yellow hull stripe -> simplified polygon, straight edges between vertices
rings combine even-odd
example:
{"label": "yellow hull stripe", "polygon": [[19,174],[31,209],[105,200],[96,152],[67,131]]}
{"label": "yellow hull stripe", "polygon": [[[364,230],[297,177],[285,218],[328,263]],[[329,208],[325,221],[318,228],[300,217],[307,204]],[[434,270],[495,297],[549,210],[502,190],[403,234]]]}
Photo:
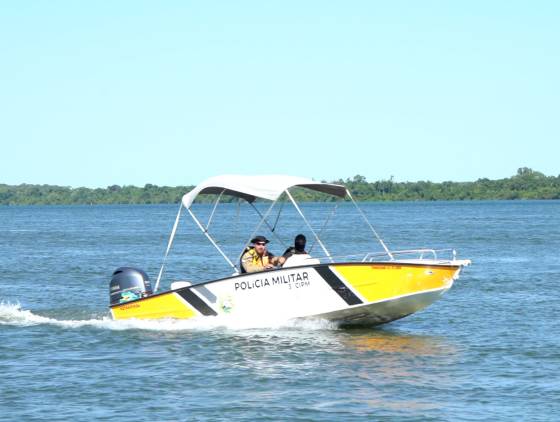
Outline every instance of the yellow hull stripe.
{"label": "yellow hull stripe", "polygon": [[126,319],[130,318],[145,319],[170,318],[187,319],[198,315],[195,311],[175,294],[176,293],[168,293],[113,307],[112,311],[114,319]]}
{"label": "yellow hull stripe", "polygon": [[457,269],[446,267],[438,267],[387,265],[377,265],[338,265],[331,266],[346,282],[368,302],[374,302],[434,289],[450,287],[453,277]]}

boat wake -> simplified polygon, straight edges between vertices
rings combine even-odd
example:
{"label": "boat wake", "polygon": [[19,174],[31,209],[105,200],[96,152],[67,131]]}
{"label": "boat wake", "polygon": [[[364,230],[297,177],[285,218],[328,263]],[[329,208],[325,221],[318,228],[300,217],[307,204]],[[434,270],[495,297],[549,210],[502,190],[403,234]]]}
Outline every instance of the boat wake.
{"label": "boat wake", "polygon": [[42,325],[48,325],[71,329],[77,329],[87,327],[112,330],[137,330],[160,331],[188,331],[222,329],[237,330],[260,329],[264,328],[271,329],[331,330],[338,329],[337,324],[324,320],[272,320],[260,319],[256,322],[254,319],[225,317],[204,317],[187,320],[168,319],[154,320],[139,320],[135,319],[121,320],[114,320],[108,316],[89,319],[57,319],[39,315],[28,310],[22,309],[21,304],[2,303],[0,305],[0,325],[22,327]]}

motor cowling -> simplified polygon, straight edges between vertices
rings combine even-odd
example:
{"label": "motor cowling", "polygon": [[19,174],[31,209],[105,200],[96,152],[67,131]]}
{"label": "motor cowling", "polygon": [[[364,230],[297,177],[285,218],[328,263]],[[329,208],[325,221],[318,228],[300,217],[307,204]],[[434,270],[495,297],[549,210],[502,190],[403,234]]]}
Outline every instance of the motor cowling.
{"label": "motor cowling", "polygon": [[119,304],[151,295],[153,292],[151,284],[148,275],[142,270],[130,267],[120,267],[113,272],[110,284],[110,304],[112,305]]}

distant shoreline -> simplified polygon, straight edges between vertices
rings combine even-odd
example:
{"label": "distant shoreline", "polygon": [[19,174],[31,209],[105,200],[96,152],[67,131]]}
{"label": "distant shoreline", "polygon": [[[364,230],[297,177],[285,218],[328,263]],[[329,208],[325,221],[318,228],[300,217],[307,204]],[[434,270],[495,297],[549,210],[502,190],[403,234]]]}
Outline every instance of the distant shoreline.
{"label": "distant shoreline", "polygon": [[[392,179],[369,182],[362,176],[358,175],[345,180],[340,179],[331,182],[343,184],[349,189],[356,200],[362,202],[413,201],[458,201],[481,200],[513,200],[517,199],[538,200],[560,199],[560,176],[549,176],[525,167],[518,169],[517,174],[508,178],[493,180],[484,178],[473,182],[453,182],[449,181],[437,183],[427,181],[409,182],[396,182]],[[73,188],[64,186],[23,184],[19,185],[0,184],[0,205],[56,205],[165,204],[178,203],[184,194],[195,186],[181,186],[171,187],[148,184],[143,187],[111,185],[106,188]],[[333,197],[320,193],[299,188],[295,188],[292,193],[297,200],[303,202],[332,202]],[[208,202],[212,199],[203,196],[199,202]],[[223,197],[225,203],[234,199]]]}

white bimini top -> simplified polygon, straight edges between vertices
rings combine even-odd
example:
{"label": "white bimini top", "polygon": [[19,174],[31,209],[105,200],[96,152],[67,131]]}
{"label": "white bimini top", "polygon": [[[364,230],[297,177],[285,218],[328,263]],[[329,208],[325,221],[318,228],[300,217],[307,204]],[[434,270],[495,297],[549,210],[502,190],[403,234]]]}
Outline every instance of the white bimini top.
{"label": "white bimini top", "polygon": [[293,176],[279,175],[245,176],[246,175],[223,175],[210,178],[201,183],[188,193],[183,196],[182,203],[185,208],[190,208],[196,197],[200,194],[223,194],[242,198],[251,203],[257,198],[274,201],[285,191],[292,187],[297,186],[341,197],[345,196],[347,191],[344,186],[334,184],[317,182],[307,178]]}

